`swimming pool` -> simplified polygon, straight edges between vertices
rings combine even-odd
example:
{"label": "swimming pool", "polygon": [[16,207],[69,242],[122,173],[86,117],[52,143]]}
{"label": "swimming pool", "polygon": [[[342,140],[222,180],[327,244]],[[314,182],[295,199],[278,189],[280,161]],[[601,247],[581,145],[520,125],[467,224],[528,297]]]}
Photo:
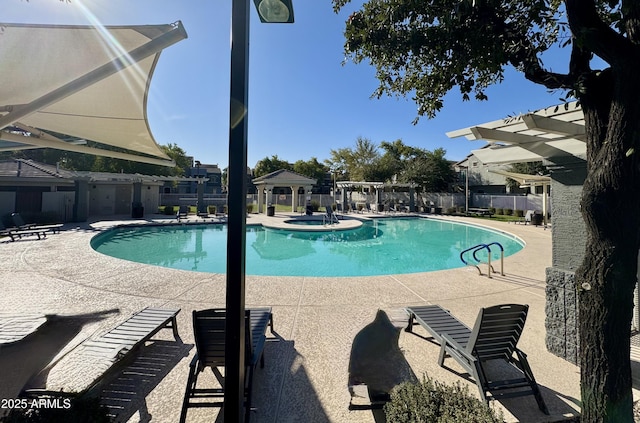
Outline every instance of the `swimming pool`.
{"label": "swimming pool", "polygon": [[[505,233],[464,224],[425,218],[388,218],[365,222],[360,228],[351,230],[314,232],[271,229],[260,226],[247,226],[246,273],[250,275],[283,276],[365,276],[424,272],[463,267],[459,256],[461,251],[474,245],[498,242],[505,248],[505,256],[519,252],[524,246],[520,239]],[[227,226],[222,224],[201,225],[173,225],[126,227],[109,230],[92,238],[91,245],[96,251],[111,256],[137,262],[179,269],[215,273],[226,273],[226,250]],[[497,251],[491,260],[500,259]],[[481,251],[477,258],[486,259]]]}

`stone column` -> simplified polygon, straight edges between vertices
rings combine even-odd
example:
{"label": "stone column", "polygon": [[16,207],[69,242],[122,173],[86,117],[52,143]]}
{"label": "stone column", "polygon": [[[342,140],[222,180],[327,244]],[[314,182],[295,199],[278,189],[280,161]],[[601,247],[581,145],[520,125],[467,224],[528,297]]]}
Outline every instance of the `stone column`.
{"label": "stone column", "polygon": [[552,173],[551,198],[553,206],[552,215],[552,267],[546,269],[546,336],[545,340],[548,351],[563,358],[572,363],[578,364],[579,353],[578,324],[578,302],[577,289],[575,281],[575,271],[582,262],[584,256],[586,241],[586,228],[580,212],[580,203],[582,192],[582,184],[586,175],[586,166],[574,168],[567,172]]}

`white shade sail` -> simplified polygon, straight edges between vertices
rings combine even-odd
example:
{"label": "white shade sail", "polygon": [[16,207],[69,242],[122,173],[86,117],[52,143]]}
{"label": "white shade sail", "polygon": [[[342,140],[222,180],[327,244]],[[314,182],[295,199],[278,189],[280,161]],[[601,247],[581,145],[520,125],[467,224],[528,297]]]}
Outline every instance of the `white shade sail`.
{"label": "white shade sail", "polygon": [[[164,25],[126,26],[109,27],[0,24],[4,30],[0,39],[0,151],[48,147],[157,164],[173,165],[171,159],[158,147],[148,126],[146,110],[149,86],[155,66],[163,49],[187,37],[182,23]],[[47,131],[124,149],[129,152],[118,152],[88,147],[77,142],[71,143],[41,131]]]}

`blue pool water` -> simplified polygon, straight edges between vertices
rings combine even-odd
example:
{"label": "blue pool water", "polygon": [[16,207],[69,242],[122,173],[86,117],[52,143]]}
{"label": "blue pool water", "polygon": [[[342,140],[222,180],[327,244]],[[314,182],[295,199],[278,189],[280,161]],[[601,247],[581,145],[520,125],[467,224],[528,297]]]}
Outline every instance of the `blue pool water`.
{"label": "blue pool water", "polygon": [[[468,225],[421,218],[395,219],[376,219],[354,230],[322,232],[277,230],[254,226],[247,226],[246,271],[248,275],[299,276],[364,276],[424,272],[461,267],[460,252],[475,245],[498,242],[505,248],[505,257],[524,248],[522,242],[511,235]],[[226,249],[227,225],[208,224],[204,225],[166,226],[148,226],[113,229],[93,238],[92,247],[103,254],[127,260],[179,269],[215,273],[226,273]],[[477,259],[486,260],[486,253],[478,252]],[[499,252],[497,248],[491,260],[499,260]]]}

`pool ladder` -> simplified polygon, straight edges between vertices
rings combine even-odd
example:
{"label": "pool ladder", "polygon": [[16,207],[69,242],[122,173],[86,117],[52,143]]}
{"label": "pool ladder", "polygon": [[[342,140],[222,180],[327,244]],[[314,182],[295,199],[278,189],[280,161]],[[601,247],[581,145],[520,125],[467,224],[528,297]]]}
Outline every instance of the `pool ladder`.
{"label": "pool ladder", "polygon": [[[463,263],[468,266],[474,266],[478,271],[481,276],[482,272],[478,265],[479,264],[483,264],[481,260],[477,258],[477,252],[486,249],[487,251],[487,261],[488,269],[487,276],[492,279],[492,272],[497,273],[493,267],[491,263],[491,246],[496,246],[500,248],[500,274],[504,277],[504,249],[502,245],[498,242],[493,242],[488,244],[479,244],[464,250],[460,253],[460,258]],[[472,257],[478,264],[469,263],[464,257],[465,253],[472,251]]]}
{"label": "pool ladder", "polygon": [[339,223],[339,220],[337,216],[333,211],[331,214],[327,214],[323,215],[323,226],[337,224]]}

